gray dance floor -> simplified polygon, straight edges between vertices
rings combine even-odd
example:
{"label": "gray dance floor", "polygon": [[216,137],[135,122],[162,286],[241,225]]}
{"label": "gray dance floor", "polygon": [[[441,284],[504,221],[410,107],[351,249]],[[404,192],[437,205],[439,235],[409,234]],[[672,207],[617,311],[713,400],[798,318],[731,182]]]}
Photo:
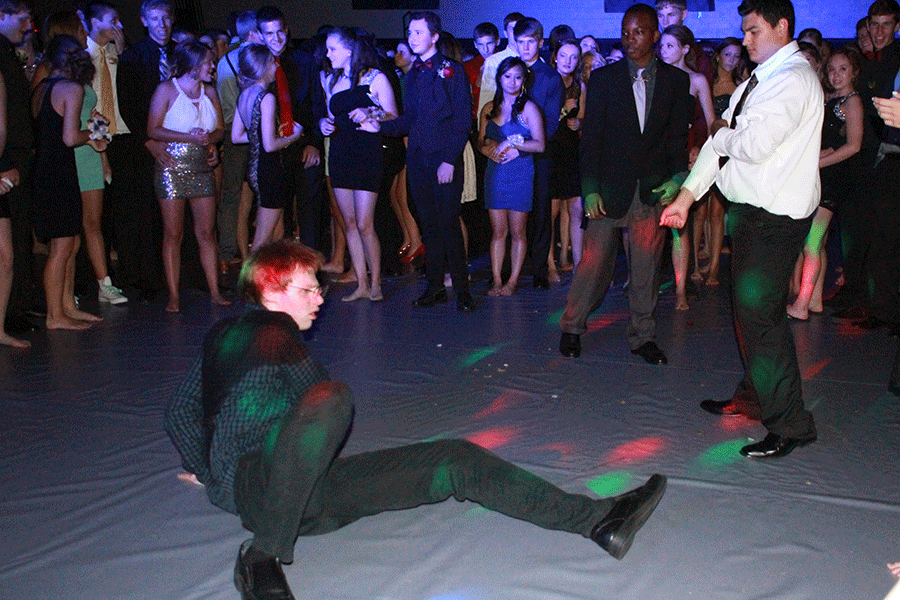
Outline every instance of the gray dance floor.
{"label": "gray dance floor", "polygon": [[[333,286],[308,341],[313,355],[355,391],[356,422],[345,452],[351,453],[436,438],[466,437],[574,492],[605,495],[630,489],[656,471],[669,475],[668,493],[624,560],[618,563],[586,538],[541,529],[467,503],[449,502],[367,518],[329,535],[298,539],[295,563],[285,569],[297,599],[398,600],[627,600],[882,599],[895,583],[885,564],[900,560],[900,485],[898,481],[900,402],[885,389],[897,341],[883,332],[865,332],[822,316],[793,324],[807,403],[818,422],[819,442],[773,462],[745,460],[736,450],[765,434],[762,427],[745,419],[719,419],[698,410],[700,399],[729,396],[742,371],[734,339],[726,288],[704,289],[687,312],[675,312],[672,294],[660,298],[658,343],[668,354],[669,366],[651,366],[629,353],[624,334],[628,300],[616,286],[592,319],[580,360],[562,359],[556,349],[567,285],[543,292],[524,287],[513,298],[478,297],[478,312],[460,315],[452,303],[425,310],[410,307],[422,284],[411,277],[385,280],[385,302],[341,303],[350,286]],[[164,408],[212,322],[241,308],[212,309],[202,293],[187,295],[182,315],[166,315],[161,304],[99,308],[105,322],[87,332],[37,332],[30,352],[0,347],[0,520],[0,600],[180,600],[237,598],[231,575],[237,548],[247,535],[236,518],[209,505],[203,490],[178,480],[180,461],[162,428]],[[473,288],[480,293],[487,287],[483,263]]]}

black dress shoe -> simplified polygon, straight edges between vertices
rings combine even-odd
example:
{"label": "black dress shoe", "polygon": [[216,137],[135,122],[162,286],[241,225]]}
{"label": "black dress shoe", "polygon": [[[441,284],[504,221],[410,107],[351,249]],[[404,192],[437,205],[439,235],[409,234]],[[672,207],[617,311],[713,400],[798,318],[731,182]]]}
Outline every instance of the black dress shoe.
{"label": "black dress shoe", "polygon": [[242,544],[236,563],[234,575],[235,586],[241,594],[242,600],[295,600],[287,582],[279,560],[274,556],[265,554],[250,547],[252,540],[247,540]]}
{"label": "black dress shoe", "polygon": [[535,289],[548,290],[550,287],[549,278],[546,276],[537,275],[533,277],[533,286]]}
{"label": "black dress shoe", "polygon": [[702,409],[712,414],[730,417],[739,416],[743,414],[737,407],[732,400],[727,400],[721,401],[709,399],[701,401],[700,406]]}
{"label": "black dress shoe", "polygon": [[753,458],[778,458],[788,455],[795,448],[804,446],[816,441],[816,437],[805,439],[790,438],[782,437],[774,433],[770,433],[761,441],[741,448],[740,452],[743,456]]}
{"label": "black dress shoe", "polygon": [[637,348],[633,349],[631,352],[640,356],[648,363],[656,365],[667,364],[667,358],[661,349],[652,341],[647,341]]}
{"label": "black dress shoe", "polygon": [[621,560],[630,548],[636,533],[648,519],[660,501],[664,493],[666,485],[666,477],[655,473],[646,484],[616,498],[616,502],[605,517],[593,528],[589,537],[616,559]]}
{"label": "black dress shoe", "polygon": [[581,344],[579,335],[565,332],[562,332],[559,344],[559,350],[564,357],[577,358],[581,356]]}
{"label": "black dress shoe", "polygon": [[420,297],[413,302],[413,306],[418,307],[430,307],[437,304],[448,303],[448,296],[446,288],[442,287],[436,290],[427,291]]}
{"label": "black dress shoe", "polygon": [[475,302],[472,296],[469,292],[463,292],[457,294],[457,309],[461,312],[472,312],[475,310],[476,306]]}

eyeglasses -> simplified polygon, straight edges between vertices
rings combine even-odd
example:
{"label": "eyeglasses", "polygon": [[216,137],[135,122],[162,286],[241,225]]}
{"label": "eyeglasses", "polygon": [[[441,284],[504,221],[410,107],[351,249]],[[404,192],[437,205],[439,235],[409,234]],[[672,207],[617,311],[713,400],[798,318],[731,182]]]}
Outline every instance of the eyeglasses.
{"label": "eyeglasses", "polygon": [[327,288],[323,288],[322,286],[318,286],[314,288],[305,288],[297,286],[291,285],[287,285],[284,287],[294,289],[308,293],[312,295],[318,295],[323,296]]}

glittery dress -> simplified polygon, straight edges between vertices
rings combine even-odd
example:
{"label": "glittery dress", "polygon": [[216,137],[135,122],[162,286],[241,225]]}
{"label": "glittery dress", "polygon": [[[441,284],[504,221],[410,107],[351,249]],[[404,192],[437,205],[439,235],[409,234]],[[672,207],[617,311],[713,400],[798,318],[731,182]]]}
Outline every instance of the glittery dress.
{"label": "glittery dress", "polygon": [[[166,147],[176,162],[174,166],[164,168],[158,162],[155,167],[154,187],[158,198],[193,198],[214,196],[215,188],[212,169],[207,163],[207,148],[194,143],[181,143],[169,142]],[[181,133],[188,133],[197,127],[211,132],[217,127],[218,119],[214,106],[202,87],[200,97],[195,100],[189,98],[179,86],[177,80],[172,78],[178,95],[167,112],[163,124],[164,128]]]}
{"label": "glittery dress", "polygon": [[[820,169],[821,189],[821,195],[820,206],[835,212],[841,203],[854,193],[857,179],[859,175],[858,164],[859,152],[848,159]],[[822,149],[828,148],[837,149],[846,144],[846,125],[842,105],[851,97],[857,94],[853,92],[845,96],[831,99],[826,103],[823,124],[821,145]]]}
{"label": "glittery dress", "polygon": [[248,183],[257,196],[257,201],[261,207],[269,209],[284,209],[288,195],[285,175],[279,152],[266,152],[262,141],[261,126],[261,103],[267,92],[263,89],[257,96],[254,102],[251,113],[251,122],[248,134],[250,149],[248,167]]}

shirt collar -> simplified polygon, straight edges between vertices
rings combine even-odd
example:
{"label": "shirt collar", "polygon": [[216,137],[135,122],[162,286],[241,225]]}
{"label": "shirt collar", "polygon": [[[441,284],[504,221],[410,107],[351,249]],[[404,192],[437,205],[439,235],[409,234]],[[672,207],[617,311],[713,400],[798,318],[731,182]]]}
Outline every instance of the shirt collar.
{"label": "shirt collar", "polygon": [[763,63],[759,64],[753,72],[756,76],[758,81],[762,82],[779,71],[782,65],[793,55],[799,51],[799,47],[797,41],[791,41],[777,51]]}
{"label": "shirt collar", "polygon": [[[642,77],[645,79],[649,79],[654,76],[657,64],[657,59],[654,55],[643,69]],[[639,67],[631,59],[626,57],[626,60],[629,68],[629,72],[632,78],[636,78]]]}
{"label": "shirt collar", "polygon": [[87,40],[87,49],[88,53],[92,56],[99,54],[101,48],[100,45],[95,42],[92,38],[88,37]]}

